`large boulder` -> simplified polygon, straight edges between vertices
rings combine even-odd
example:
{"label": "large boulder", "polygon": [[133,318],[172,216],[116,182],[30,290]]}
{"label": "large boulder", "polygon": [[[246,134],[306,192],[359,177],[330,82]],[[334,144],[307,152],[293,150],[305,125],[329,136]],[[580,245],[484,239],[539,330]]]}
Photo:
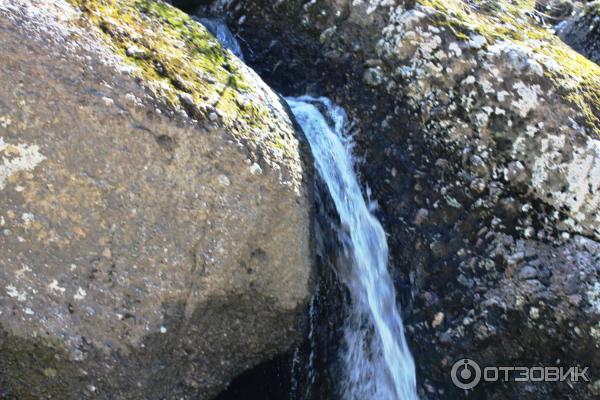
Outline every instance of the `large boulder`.
{"label": "large boulder", "polygon": [[165,3],[139,0],[72,1],[4,0],[0,2],[0,315],[0,397],[11,399],[158,399],[211,398],[237,374],[288,349],[296,338],[309,292],[312,261],[309,236],[311,205],[306,183],[311,174],[300,158],[300,143],[282,102],[253,72],[222,47],[201,25]]}
{"label": "large boulder", "polygon": [[[361,167],[388,233],[399,293],[404,297],[408,336],[416,357],[421,393],[429,398],[457,398],[465,394],[450,382],[453,362],[467,356],[483,365],[518,366],[589,366],[588,382],[480,384],[470,393],[474,397],[503,399],[590,398],[599,391],[600,351],[600,67],[574,51],[541,23],[533,1],[441,1],[334,0],[318,2],[249,0],[217,3],[228,11],[257,57],[248,59],[277,87],[293,92],[314,91],[333,98],[347,108],[354,124],[358,151],[365,161]],[[298,31],[286,36],[291,25]],[[300,78],[290,84],[289,75]],[[286,58],[284,66],[274,61]]]}

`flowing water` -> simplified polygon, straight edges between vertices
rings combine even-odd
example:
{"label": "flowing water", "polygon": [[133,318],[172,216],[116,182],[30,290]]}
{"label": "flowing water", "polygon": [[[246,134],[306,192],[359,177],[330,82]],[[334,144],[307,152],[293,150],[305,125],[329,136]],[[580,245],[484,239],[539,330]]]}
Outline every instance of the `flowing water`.
{"label": "flowing water", "polygon": [[[319,175],[326,184],[340,218],[341,226],[338,240],[343,244],[344,258],[348,265],[340,271],[340,277],[350,293],[350,302],[344,326],[344,341],[342,359],[344,376],[339,378],[341,395],[344,400],[417,400],[414,361],[406,343],[402,321],[397,305],[395,289],[387,268],[388,250],[385,233],[380,223],[371,213],[361,191],[354,168],[351,149],[352,144],[345,131],[347,126],[346,115],[343,109],[335,105],[329,99],[304,96],[286,100],[309,141]],[[196,18],[226,47],[242,60],[243,55],[238,42],[222,20]],[[314,385],[315,376],[312,372],[315,354],[311,351],[305,367],[308,372],[307,386]],[[310,306],[310,314],[314,314],[319,295],[315,295]],[[312,323],[308,338],[311,343],[317,333]],[[296,353],[293,361],[295,371],[299,358]],[[292,387],[292,393],[300,389]],[[293,381],[292,386],[299,382]]]}
{"label": "flowing water", "polygon": [[354,168],[350,141],[345,131],[347,125],[345,112],[327,99],[304,96],[286,99],[310,144],[318,173],[328,188],[340,218],[341,225],[340,242],[344,243],[345,257],[350,265],[340,271],[340,275],[350,294],[349,312],[344,325],[344,344],[342,357],[344,376],[339,379],[342,397],[346,400],[406,400],[417,399],[414,361],[406,343],[402,320],[397,305],[395,291],[391,277],[387,269],[388,249],[384,230],[379,222],[371,213],[361,191]]}

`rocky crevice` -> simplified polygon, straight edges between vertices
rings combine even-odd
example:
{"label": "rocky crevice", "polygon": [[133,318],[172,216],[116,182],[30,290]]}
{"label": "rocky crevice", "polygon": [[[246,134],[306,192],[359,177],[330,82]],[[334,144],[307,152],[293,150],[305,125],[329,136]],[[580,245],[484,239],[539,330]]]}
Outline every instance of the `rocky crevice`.
{"label": "rocky crevice", "polygon": [[[245,43],[249,63],[276,89],[285,93],[326,95],[345,107],[354,123],[364,179],[381,208],[378,213],[390,235],[391,261],[407,319],[409,340],[416,355],[421,394],[431,399],[463,396],[450,382],[449,370],[455,359],[474,357],[483,365],[551,363],[597,367],[599,309],[595,306],[599,272],[597,199],[599,183],[597,125],[599,85],[594,76],[599,68],[573,52],[537,23],[528,5],[515,2],[471,9],[467,6],[453,9],[435,1],[409,2],[363,2],[237,1],[200,9],[206,13],[228,12],[231,25]],[[584,398],[597,392],[597,376],[588,384],[489,385],[477,388],[471,396],[486,398],[544,398],[564,395]],[[567,82],[581,86],[574,93]]]}

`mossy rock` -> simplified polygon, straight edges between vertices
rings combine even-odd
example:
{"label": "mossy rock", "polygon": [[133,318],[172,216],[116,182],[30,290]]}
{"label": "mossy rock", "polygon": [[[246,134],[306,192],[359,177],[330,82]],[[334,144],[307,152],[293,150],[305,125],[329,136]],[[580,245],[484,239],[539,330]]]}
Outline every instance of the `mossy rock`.
{"label": "mossy rock", "polygon": [[0,87],[0,143],[0,373],[0,399],[212,399],[238,374],[289,350],[299,337],[303,312],[311,294],[312,269],[310,167],[299,156],[300,144],[284,103],[256,75],[227,51],[200,25],[181,12],[161,2],[137,1],[67,2],[63,0],[36,2],[5,0],[0,7]]}
{"label": "mossy rock", "polygon": [[[283,156],[295,157],[297,151],[290,147],[292,132],[288,131],[283,137],[270,134],[277,122],[273,109],[281,110],[280,102],[256,74],[217,42],[216,38],[202,25],[180,10],[162,1],[146,0],[67,0],[81,10],[85,25],[101,32],[107,44],[127,63],[135,67],[133,72],[157,97],[173,109],[185,110],[190,116],[199,120],[218,119],[240,140],[254,142],[258,141],[276,151],[283,152]],[[256,136],[247,134],[256,131]]]}
{"label": "mossy rock", "polygon": [[[560,91],[563,98],[583,113],[586,125],[593,134],[600,138],[600,67],[577,52],[564,43],[550,30],[541,26],[534,17],[535,1],[478,1],[474,6],[458,0],[419,0],[419,4],[439,11],[437,24],[451,27],[457,38],[464,40],[473,32],[485,37],[489,45],[502,41],[509,41],[528,49],[546,60],[545,74],[555,83],[555,87]],[[490,3],[494,7],[487,7]]]}

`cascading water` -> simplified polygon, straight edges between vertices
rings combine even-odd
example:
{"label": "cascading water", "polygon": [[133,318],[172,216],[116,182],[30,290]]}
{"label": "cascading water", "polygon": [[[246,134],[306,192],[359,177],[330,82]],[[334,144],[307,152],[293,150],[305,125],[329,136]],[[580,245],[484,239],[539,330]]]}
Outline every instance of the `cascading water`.
{"label": "cascading water", "polygon": [[[388,249],[384,231],[380,223],[371,213],[364,199],[354,170],[350,139],[344,135],[347,123],[344,110],[325,98],[302,97],[286,99],[310,144],[318,172],[328,188],[341,221],[339,241],[344,247],[344,258],[350,264],[339,273],[350,294],[349,311],[344,325],[343,376],[340,391],[343,400],[417,400],[414,361],[406,343],[402,321],[396,302],[396,295],[392,280],[387,269]],[[203,18],[196,18],[210,30],[221,43],[239,57],[243,57],[240,45],[222,21]],[[314,384],[315,376],[312,372],[315,354],[311,351],[308,360],[308,386]],[[311,318],[319,296],[315,296],[310,307]],[[316,334],[311,323],[309,341]],[[298,361],[296,353],[293,361],[294,369]],[[326,117],[320,112],[319,107],[326,111]],[[300,389],[292,387],[292,393]]]}
{"label": "cascading water", "polygon": [[[345,344],[342,357],[345,376],[340,380],[342,397],[346,400],[406,400],[417,399],[414,361],[406,343],[401,317],[396,302],[395,289],[387,268],[388,249],[384,231],[380,223],[371,213],[362,193],[354,170],[350,140],[345,136],[346,120],[345,112],[327,99],[304,96],[286,99],[310,144],[318,172],[328,188],[340,218],[342,228],[340,239],[350,265],[339,273],[350,294],[349,312],[344,327]],[[319,107],[325,111],[326,116],[321,113]]]}

